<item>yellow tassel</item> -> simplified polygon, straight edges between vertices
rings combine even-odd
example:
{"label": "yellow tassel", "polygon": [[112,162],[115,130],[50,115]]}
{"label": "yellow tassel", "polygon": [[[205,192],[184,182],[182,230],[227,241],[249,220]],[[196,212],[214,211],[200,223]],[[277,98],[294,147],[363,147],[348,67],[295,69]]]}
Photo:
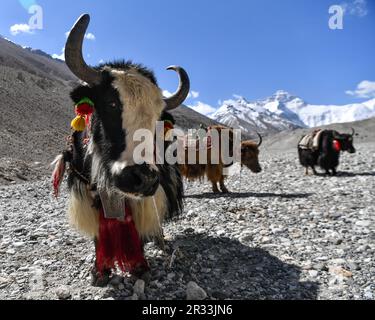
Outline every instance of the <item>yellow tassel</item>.
{"label": "yellow tassel", "polygon": [[76,131],[81,132],[85,130],[86,126],[86,122],[84,117],[82,116],[77,116],[76,118],[72,120],[71,125],[72,128]]}

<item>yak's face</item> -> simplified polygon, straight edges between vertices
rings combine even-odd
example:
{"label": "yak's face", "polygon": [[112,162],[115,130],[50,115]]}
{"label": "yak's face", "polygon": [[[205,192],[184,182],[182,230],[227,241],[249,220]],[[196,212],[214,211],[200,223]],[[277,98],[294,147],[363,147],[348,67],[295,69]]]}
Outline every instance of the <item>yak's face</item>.
{"label": "yak's face", "polygon": [[251,141],[244,141],[246,142],[242,142],[241,151],[241,155],[242,165],[244,165],[253,172],[255,173],[259,173],[263,170],[262,169],[259,162],[259,148],[257,144]]}
{"label": "yak's face", "polygon": [[346,151],[352,154],[353,154],[357,151],[356,150],[353,144],[354,143],[354,139],[353,135],[347,134],[339,134],[339,136],[336,136],[335,139],[339,141],[341,146],[341,150],[344,151]]}
{"label": "yak's face", "polygon": [[90,98],[94,103],[95,112],[92,117],[91,130],[91,138],[89,150],[93,158],[92,173],[92,178],[99,188],[103,188],[130,196],[138,197],[154,195],[159,185],[159,175],[157,167],[152,163],[141,163],[134,158],[134,150],[139,142],[133,141],[134,132],[142,128],[154,133],[156,124],[165,106],[161,92],[152,73],[138,65],[123,64],[104,67],[102,80],[100,84],[92,87],[81,86],[72,93],[72,98],[76,102],[85,97]]}

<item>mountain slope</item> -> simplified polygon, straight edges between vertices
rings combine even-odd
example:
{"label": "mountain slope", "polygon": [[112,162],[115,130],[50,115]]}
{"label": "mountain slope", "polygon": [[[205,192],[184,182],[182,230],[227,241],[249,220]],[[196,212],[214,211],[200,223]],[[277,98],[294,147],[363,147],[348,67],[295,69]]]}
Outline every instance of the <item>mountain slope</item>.
{"label": "mountain slope", "polygon": [[250,134],[256,131],[262,133],[272,133],[295,129],[301,126],[294,123],[282,115],[271,111],[265,108],[263,104],[258,102],[251,103],[240,97],[238,100],[228,100],[224,102],[223,106],[216,111],[211,117],[217,121],[234,128],[241,129],[245,133]]}
{"label": "mountain slope", "polygon": [[222,107],[210,117],[216,120],[231,126],[243,129],[246,132],[257,130],[258,131],[271,133],[298,128],[323,126],[335,123],[344,123],[363,120],[368,118],[375,117],[375,99],[360,103],[340,106],[334,105],[310,105],[300,98],[292,95],[285,91],[280,90],[270,97],[260,101],[250,102],[243,98],[225,101]]}
{"label": "mountain slope", "polygon": [[265,108],[280,115],[284,118],[289,120],[297,124],[308,127],[314,127],[327,125],[335,123],[344,123],[364,120],[375,116],[375,99],[360,103],[344,105],[318,105],[308,104],[300,98],[292,95],[285,91],[279,90],[273,96],[263,101]]}
{"label": "mountain slope", "polygon": [[[55,156],[65,148],[66,137],[70,132],[70,123],[75,114],[69,93],[77,83],[77,79],[67,67],[64,62],[52,58],[47,54],[41,51],[22,47],[0,37],[0,181],[11,168],[27,165],[31,166],[36,162],[40,162],[39,166],[45,171],[50,170],[45,166],[52,161]],[[181,107],[173,112],[179,126],[185,129],[199,127],[200,123],[210,125],[216,122],[185,107]]]}
{"label": "mountain slope", "polygon": [[[336,124],[332,124],[327,126],[319,126],[319,128],[324,129],[333,129],[338,131],[342,133],[351,133],[351,129],[354,128],[356,132],[356,136],[354,138],[354,145],[356,146],[359,144],[373,146],[375,142],[375,118],[365,120],[347,123]],[[268,136],[264,141],[264,145],[261,147],[270,152],[293,152],[297,155],[297,145],[302,136],[312,131],[312,128],[302,128],[296,130],[292,132],[283,132],[273,135]]]}

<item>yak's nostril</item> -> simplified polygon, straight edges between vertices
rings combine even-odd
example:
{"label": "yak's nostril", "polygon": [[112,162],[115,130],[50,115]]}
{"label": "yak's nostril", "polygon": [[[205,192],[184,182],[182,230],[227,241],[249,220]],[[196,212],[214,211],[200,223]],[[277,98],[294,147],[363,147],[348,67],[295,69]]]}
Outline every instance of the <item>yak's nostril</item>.
{"label": "yak's nostril", "polygon": [[133,193],[142,194],[146,196],[152,196],[156,191],[160,183],[159,178],[157,171],[152,170],[147,166],[132,166],[124,169],[121,174],[115,177],[115,186],[124,192],[129,193]]}
{"label": "yak's nostril", "polygon": [[139,173],[135,172],[132,172],[130,180],[134,187],[134,188],[138,189],[138,188],[142,187],[143,181],[142,177]]}

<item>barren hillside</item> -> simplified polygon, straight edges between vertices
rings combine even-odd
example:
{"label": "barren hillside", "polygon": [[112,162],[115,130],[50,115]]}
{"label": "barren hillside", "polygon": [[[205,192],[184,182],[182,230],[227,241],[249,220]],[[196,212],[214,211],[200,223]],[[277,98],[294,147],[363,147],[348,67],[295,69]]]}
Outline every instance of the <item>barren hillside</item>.
{"label": "barren hillside", "polygon": [[[70,122],[74,116],[74,111],[69,96],[70,90],[77,84],[77,80],[67,67],[64,62],[52,58],[38,50],[25,49],[0,37],[0,173],[0,183],[9,183],[13,181],[25,180],[46,174],[49,170],[48,165],[53,159],[65,146],[65,139],[70,131]],[[200,122],[208,126],[216,122],[186,107],[181,107],[173,112],[179,126],[185,129],[199,127]]]}

